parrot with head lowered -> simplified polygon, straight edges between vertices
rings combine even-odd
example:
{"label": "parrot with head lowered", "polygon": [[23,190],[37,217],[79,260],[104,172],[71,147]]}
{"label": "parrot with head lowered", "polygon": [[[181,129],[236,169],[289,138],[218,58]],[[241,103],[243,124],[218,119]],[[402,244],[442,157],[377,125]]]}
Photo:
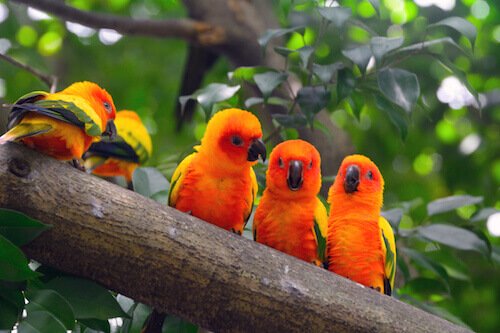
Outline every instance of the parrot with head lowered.
{"label": "parrot with head lowered", "polygon": [[328,246],[329,270],[387,295],[391,295],[394,285],[394,280],[396,269],[396,249],[394,235],[391,227],[385,218],[380,215],[383,199],[384,180],[377,166],[367,157],[360,155],[352,155],[346,157],[343,161],[334,182],[329,191],[328,201],[331,206],[329,219]]}
{"label": "parrot with head lowered", "polygon": [[314,146],[302,140],[290,140],[281,143],[274,148],[269,157],[269,164],[266,177],[266,188],[256,210],[253,222],[253,228],[254,240],[305,261],[321,266],[325,263],[326,253],[326,239],[328,227],[328,220],[326,208],[317,196],[321,186],[321,163],[320,154]]}
{"label": "parrot with head lowered", "polygon": [[116,114],[116,110],[111,95],[94,83],[85,81],[74,83],[60,92],[52,93],[37,91],[27,94],[15,102],[10,112],[8,120],[8,131],[0,137],[0,145],[10,141],[20,141],[28,146],[60,160],[79,160],[92,143],[100,140],[102,135],[113,136],[117,133],[113,121]]}
{"label": "parrot with head lowered", "polygon": [[113,139],[108,139],[104,138],[100,141],[92,144],[89,149],[84,155],[85,164],[84,165],[86,169],[92,171],[93,174],[104,177],[123,176],[128,183],[131,183],[134,170],[140,165],[145,163],[152,154],[152,140],[146,128],[135,111],[123,110],[116,113],[115,123],[117,130],[117,136]]}
{"label": "parrot with head lowered", "polygon": [[261,139],[262,135],[261,125],[257,117],[248,111],[234,108],[223,110],[215,113],[208,123],[200,145],[195,148],[196,152],[189,155],[179,164],[172,177],[168,200],[169,205],[179,210],[190,214],[225,229],[241,235],[251,212],[258,188],[256,177],[252,167],[260,156],[264,161],[266,157],[266,147]]}

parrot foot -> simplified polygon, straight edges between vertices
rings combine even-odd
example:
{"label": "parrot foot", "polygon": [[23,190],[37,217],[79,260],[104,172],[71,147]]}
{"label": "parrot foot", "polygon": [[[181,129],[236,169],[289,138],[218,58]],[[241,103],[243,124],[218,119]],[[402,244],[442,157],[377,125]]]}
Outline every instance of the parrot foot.
{"label": "parrot foot", "polygon": [[73,159],[70,163],[72,166],[79,170],[84,172],[86,171],[85,167],[82,162],[81,160],[77,159]]}

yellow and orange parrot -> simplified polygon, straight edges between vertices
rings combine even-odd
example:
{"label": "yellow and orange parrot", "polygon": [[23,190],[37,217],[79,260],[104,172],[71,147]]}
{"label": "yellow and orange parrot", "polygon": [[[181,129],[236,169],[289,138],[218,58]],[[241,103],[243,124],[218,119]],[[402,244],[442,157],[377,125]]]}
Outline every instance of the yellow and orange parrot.
{"label": "yellow and orange parrot", "polygon": [[261,139],[262,135],[261,125],[257,117],[248,111],[232,108],[215,113],[208,123],[200,145],[195,148],[196,152],[188,156],[179,164],[172,177],[168,201],[169,205],[181,211],[185,212],[230,231],[241,234],[251,212],[258,188],[255,174],[252,167],[257,161],[260,155],[265,161],[266,153],[265,146]]}
{"label": "yellow and orange parrot", "polygon": [[85,81],[74,83],[60,92],[52,93],[37,91],[28,94],[20,98],[12,107],[9,117],[8,125],[9,131],[0,137],[0,145],[10,141],[20,141],[28,146],[60,160],[74,160],[81,159],[82,155],[90,146],[92,142],[99,141],[102,135],[114,136],[117,132],[113,122],[116,112],[112,98],[107,92],[95,83]]}
{"label": "yellow and orange parrot", "polygon": [[391,295],[394,285],[394,280],[396,268],[396,251],[394,235],[391,227],[387,220],[380,215],[383,199],[384,180],[377,166],[368,158],[362,155],[350,155],[343,160],[335,180],[329,191],[328,201],[331,206],[329,219],[328,246],[329,270],[387,295]]}
{"label": "yellow and orange parrot", "polygon": [[139,117],[134,111],[126,110],[118,111],[114,122],[117,130],[117,137],[113,139],[104,139],[91,145],[89,149],[84,155],[86,169],[92,171],[93,174],[104,177],[123,176],[129,184],[132,180],[132,176],[135,169],[140,165],[146,162],[152,154],[152,143],[151,138],[146,128]]}
{"label": "yellow and orange parrot", "polygon": [[289,140],[277,145],[270,154],[266,180],[266,188],[256,210],[253,222],[253,228],[254,240],[305,261],[321,266],[325,263],[326,253],[326,239],[328,227],[328,220],[326,208],[317,196],[321,186],[321,163],[320,154],[314,146],[302,140]]}

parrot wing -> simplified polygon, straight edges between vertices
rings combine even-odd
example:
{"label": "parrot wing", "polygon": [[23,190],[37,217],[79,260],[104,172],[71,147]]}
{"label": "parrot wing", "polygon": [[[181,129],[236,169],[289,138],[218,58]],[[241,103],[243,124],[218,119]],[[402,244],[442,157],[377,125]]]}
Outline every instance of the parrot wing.
{"label": "parrot wing", "polygon": [[[248,221],[252,212],[257,195],[258,191],[258,184],[255,172],[252,167],[251,169],[250,167],[250,174],[252,190],[251,194],[247,199],[249,202],[249,208],[247,212],[246,210],[244,217],[245,223],[244,228]],[[255,233],[255,228],[254,231]]]}
{"label": "parrot wing", "polygon": [[0,145],[10,141],[16,141],[24,138],[41,134],[46,133],[52,130],[52,126],[48,124],[42,124],[22,123],[15,127],[10,130],[0,137]]}
{"label": "parrot wing", "polygon": [[314,218],[313,233],[315,237],[317,245],[318,258],[323,265],[327,262],[326,257],[326,250],[328,226],[328,217],[326,209],[320,199],[316,198],[316,207],[314,213]]}
{"label": "parrot wing", "polygon": [[381,242],[384,255],[385,272],[384,287],[384,293],[390,296],[394,287],[394,281],[396,269],[396,248],[394,234],[391,226],[388,222],[384,217],[379,217],[379,225],[381,232]]}
{"label": "parrot wing", "polygon": [[81,97],[70,95],[60,95],[58,100],[54,100],[44,99],[48,94],[44,92],[34,92],[20,98],[14,105],[9,115],[8,124],[8,128],[12,128],[16,125],[20,123],[21,119],[29,112],[33,112],[59,120],[76,126],[85,130],[86,133],[91,136],[100,136],[103,131],[100,118],[90,105]]}
{"label": "parrot wing", "polygon": [[176,207],[176,202],[178,198],[179,192],[182,186],[184,178],[186,174],[190,164],[195,156],[196,156],[197,152],[195,152],[185,157],[177,167],[173,174],[169,191],[168,198],[168,205],[172,207]]}
{"label": "parrot wing", "polygon": [[86,159],[93,156],[106,157],[104,158],[113,157],[119,159],[136,163],[139,163],[140,159],[135,150],[126,142],[120,137],[117,137],[115,140],[111,141],[107,138],[100,141],[92,144],[92,145],[86,153],[84,158]]}

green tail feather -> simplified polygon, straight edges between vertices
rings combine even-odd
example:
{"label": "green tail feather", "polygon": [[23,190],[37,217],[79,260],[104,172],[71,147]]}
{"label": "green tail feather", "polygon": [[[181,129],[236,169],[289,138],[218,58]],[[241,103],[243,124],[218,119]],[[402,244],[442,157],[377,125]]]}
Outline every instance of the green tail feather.
{"label": "green tail feather", "polygon": [[11,141],[17,141],[24,138],[33,136],[49,132],[52,128],[52,126],[45,124],[35,124],[21,123],[14,127],[10,130],[0,137],[0,145],[4,144]]}

